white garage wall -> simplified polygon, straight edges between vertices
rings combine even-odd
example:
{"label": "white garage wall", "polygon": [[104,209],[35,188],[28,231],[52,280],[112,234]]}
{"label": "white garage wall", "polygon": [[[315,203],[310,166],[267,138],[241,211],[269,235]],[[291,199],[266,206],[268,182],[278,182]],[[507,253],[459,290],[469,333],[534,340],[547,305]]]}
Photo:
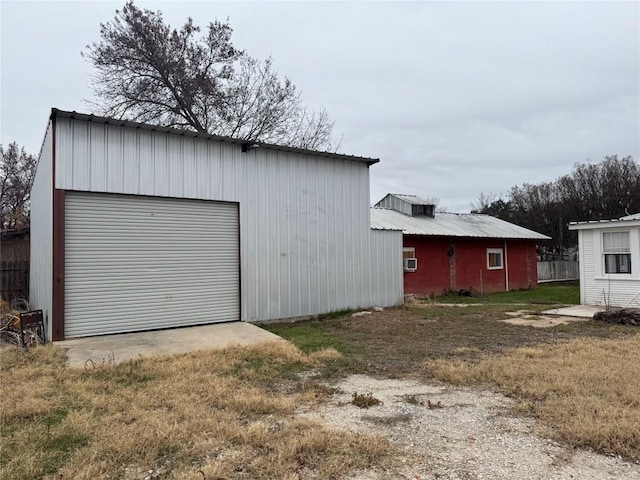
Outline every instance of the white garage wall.
{"label": "white garage wall", "polygon": [[53,179],[52,175],[53,135],[51,123],[49,123],[40,154],[39,161],[31,192],[30,262],[30,283],[29,302],[35,308],[42,309],[47,323],[47,338],[51,340],[52,292],[52,220],[52,199]]}
{"label": "white garage wall", "polygon": [[403,302],[403,286],[404,278],[402,252],[403,244],[403,236],[402,231],[380,230],[371,230],[371,258],[369,280],[370,298],[369,305],[395,305]]}
{"label": "white garage wall", "polygon": [[375,276],[371,273],[390,268],[393,279],[401,272],[401,254],[395,262],[372,255],[372,245],[379,245],[386,234],[390,243],[397,242],[395,232],[371,233],[369,214],[369,174],[367,164],[362,162],[260,148],[243,153],[240,145],[198,138],[58,117],[56,127],[56,187],[60,189],[240,202],[240,211],[242,320],[253,321],[309,315],[347,308],[396,304],[402,301],[402,283],[392,282],[382,299],[378,294],[390,284],[383,274]]}

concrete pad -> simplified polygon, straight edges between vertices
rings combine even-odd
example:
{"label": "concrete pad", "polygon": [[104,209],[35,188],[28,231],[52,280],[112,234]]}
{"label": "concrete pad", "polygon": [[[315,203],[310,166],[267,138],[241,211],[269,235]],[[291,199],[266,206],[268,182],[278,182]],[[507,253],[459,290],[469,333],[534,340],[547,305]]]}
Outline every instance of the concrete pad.
{"label": "concrete pad", "polygon": [[606,310],[606,307],[599,306],[585,305],[575,305],[573,306],[565,307],[548,310],[541,312],[544,314],[555,315],[559,315],[573,317],[588,318],[592,318],[598,312]]}
{"label": "concrete pad", "polygon": [[66,351],[68,367],[83,367],[88,360],[95,363],[110,362],[120,362],[141,357],[147,357],[185,353],[193,351],[220,349],[233,346],[243,346],[267,342],[286,341],[280,337],[257,326],[246,322],[232,322],[201,326],[177,328],[173,329],[79,338],[55,342],[53,343]]}
{"label": "concrete pad", "polygon": [[587,318],[574,317],[551,315],[525,315],[525,316],[503,319],[503,322],[515,325],[526,326],[531,326],[537,328],[547,328],[574,322],[584,322],[590,320]]}

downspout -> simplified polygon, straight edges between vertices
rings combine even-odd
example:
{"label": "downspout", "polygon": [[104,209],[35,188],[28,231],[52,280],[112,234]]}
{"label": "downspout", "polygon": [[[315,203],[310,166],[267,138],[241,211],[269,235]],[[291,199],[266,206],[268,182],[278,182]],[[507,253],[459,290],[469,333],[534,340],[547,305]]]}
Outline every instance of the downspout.
{"label": "downspout", "polygon": [[507,249],[507,242],[508,241],[504,240],[504,258],[505,278],[505,288],[508,293],[509,290],[509,272],[508,268]]}

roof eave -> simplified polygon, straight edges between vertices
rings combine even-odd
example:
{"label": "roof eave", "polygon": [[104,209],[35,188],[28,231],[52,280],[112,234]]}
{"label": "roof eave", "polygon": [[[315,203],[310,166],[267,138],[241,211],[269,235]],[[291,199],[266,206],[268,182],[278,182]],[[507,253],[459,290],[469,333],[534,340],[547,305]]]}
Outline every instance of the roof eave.
{"label": "roof eave", "polygon": [[403,234],[408,235],[436,237],[459,238],[486,239],[509,240],[538,240],[542,241],[547,240],[551,240],[551,237],[546,236],[542,235],[538,237],[539,236],[513,236],[491,235],[471,235],[449,234],[443,234],[423,233],[408,232],[403,230]]}
{"label": "roof eave", "polygon": [[573,231],[582,230],[596,229],[624,227],[636,227],[640,226],[640,219],[626,220],[628,219],[616,219],[614,220],[584,221],[585,222],[573,222],[569,223],[568,228]]}
{"label": "roof eave", "polygon": [[379,162],[380,158],[373,158],[342,154],[330,152],[325,152],[254,141],[199,132],[191,130],[143,123],[122,119],[118,119],[70,111],[61,110],[56,108],[52,108],[50,118],[53,119],[57,117],[111,125],[153,131],[181,136],[193,137],[216,141],[241,145],[247,144],[256,145],[260,148],[337,159],[364,163],[370,166]]}

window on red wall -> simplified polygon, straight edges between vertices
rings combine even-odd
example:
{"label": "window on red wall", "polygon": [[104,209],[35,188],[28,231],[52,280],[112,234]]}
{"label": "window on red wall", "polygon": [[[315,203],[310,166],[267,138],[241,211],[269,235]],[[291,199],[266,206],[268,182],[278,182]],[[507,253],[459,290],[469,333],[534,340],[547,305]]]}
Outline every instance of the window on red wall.
{"label": "window on red wall", "polygon": [[403,263],[405,272],[415,272],[417,269],[417,260],[415,256],[415,247],[404,247],[403,250]]}
{"label": "window on red wall", "polygon": [[416,258],[415,255],[415,247],[404,247],[403,250],[403,259],[410,258]]}
{"label": "window on red wall", "polygon": [[492,270],[503,269],[503,253],[502,249],[489,248],[487,251],[487,269]]}

